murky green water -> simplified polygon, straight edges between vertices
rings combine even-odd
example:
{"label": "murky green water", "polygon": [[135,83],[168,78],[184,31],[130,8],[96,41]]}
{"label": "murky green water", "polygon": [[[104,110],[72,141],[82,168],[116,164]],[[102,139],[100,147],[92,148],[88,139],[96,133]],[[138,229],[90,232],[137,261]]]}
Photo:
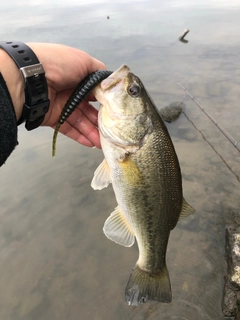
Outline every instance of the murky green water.
{"label": "murky green water", "polygon": [[[150,303],[137,307],[128,307],[124,301],[124,291],[129,275],[138,255],[137,247],[127,248],[119,246],[105,238],[102,232],[103,223],[115,207],[116,203],[111,187],[95,193],[89,186],[95,169],[102,159],[101,150],[85,148],[62,136],[58,137],[57,158],[51,159],[51,142],[53,131],[47,127],[28,133],[22,126],[19,130],[19,145],[0,173],[0,320],[34,320],[117,319],[126,320],[141,319],[222,320],[221,303],[225,270],[224,251],[225,226],[238,218],[240,204],[239,197],[240,155],[203,113],[184,93],[177,83],[181,82],[211,114],[236,140],[240,141],[239,121],[240,117],[240,78],[239,57],[240,4],[238,0],[222,1],[146,1],[46,1],[11,1],[1,5],[0,38],[6,40],[57,42],[83,49],[105,62],[108,69],[114,70],[125,62],[141,79],[159,108],[177,100],[186,102],[185,114],[168,126],[180,160],[183,176],[184,193],[187,200],[196,210],[196,214],[180,222],[171,235],[167,258],[173,293],[173,301],[170,305]],[[185,28],[189,28],[188,44],[181,43],[177,40]]]}

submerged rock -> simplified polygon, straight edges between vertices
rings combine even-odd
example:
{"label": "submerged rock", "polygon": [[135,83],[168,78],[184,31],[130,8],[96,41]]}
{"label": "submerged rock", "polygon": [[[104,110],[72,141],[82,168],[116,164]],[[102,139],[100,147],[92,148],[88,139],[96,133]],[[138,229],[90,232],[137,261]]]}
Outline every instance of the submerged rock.
{"label": "submerged rock", "polygon": [[164,121],[171,123],[172,122],[176,120],[182,112],[182,111],[185,106],[184,102],[180,101],[176,101],[169,104],[169,105],[159,110],[160,114]]}
{"label": "submerged rock", "polygon": [[227,275],[225,278],[225,283],[223,299],[223,303],[222,307],[223,313],[226,317],[232,317],[236,320],[240,319],[240,312],[239,308],[240,302],[240,226],[228,226],[226,229],[226,253],[227,271]]}
{"label": "submerged rock", "polygon": [[229,282],[228,278],[226,277],[225,281],[224,292],[222,307],[223,313],[225,317],[234,317],[237,315],[238,311],[238,301],[236,292],[233,289],[232,291],[231,285]]}
{"label": "submerged rock", "polygon": [[240,288],[240,228],[231,226],[226,229],[226,253],[228,269],[228,273],[229,279],[232,284],[235,288],[239,290]]}

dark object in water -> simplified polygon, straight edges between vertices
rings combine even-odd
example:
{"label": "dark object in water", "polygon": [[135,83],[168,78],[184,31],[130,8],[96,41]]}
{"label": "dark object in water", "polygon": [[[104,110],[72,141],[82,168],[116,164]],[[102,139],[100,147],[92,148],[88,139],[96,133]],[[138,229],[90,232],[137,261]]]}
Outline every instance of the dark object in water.
{"label": "dark object in water", "polygon": [[52,148],[52,156],[55,157],[56,149],[56,145],[57,135],[60,128],[60,127],[78,106],[87,96],[101,81],[105,79],[111,74],[112,74],[112,71],[103,70],[99,70],[97,71],[92,73],[82,80],[74,91],[69,98],[64,107],[61,113],[57,124],[54,132]]}
{"label": "dark object in water", "polygon": [[176,101],[174,102],[173,102],[167,106],[159,110],[159,112],[163,120],[170,123],[176,120],[182,112],[183,108],[186,105],[182,102],[180,101]]}
{"label": "dark object in water", "polygon": [[189,29],[185,29],[183,33],[179,38],[179,42],[180,41],[183,43],[188,43],[188,40],[184,39],[187,34],[189,33]]}

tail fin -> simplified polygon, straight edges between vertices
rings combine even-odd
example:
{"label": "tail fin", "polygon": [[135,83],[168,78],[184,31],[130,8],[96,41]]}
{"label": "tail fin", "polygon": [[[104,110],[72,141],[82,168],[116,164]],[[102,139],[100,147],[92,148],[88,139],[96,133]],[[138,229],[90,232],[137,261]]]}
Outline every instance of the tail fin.
{"label": "tail fin", "polygon": [[142,270],[136,265],[133,270],[128,282],[125,292],[125,299],[128,305],[137,306],[142,303],[147,302],[147,300],[153,300],[166,303],[170,303],[172,300],[171,288],[169,276],[168,271],[166,265],[162,268],[161,272],[152,275]]}

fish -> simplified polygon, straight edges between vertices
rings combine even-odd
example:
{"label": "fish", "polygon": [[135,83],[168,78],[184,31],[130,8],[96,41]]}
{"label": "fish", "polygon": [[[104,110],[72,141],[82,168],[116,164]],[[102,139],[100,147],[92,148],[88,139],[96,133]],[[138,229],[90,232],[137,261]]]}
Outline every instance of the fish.
{"label": "fish", "polygon": [[101,143],[104,159],[94,173],[91,185],[94,190],[100,190],[106,187],[111,183],[116,197],[117,206],[104,223],[103,231],[107,238],[126,247],[131,247],[137,241],[139,252],[139,256],[131,274],[125,290],[125,299],[128,305],[137,306],[150,300],[166,303],[171,303],[172,297],[170,280],[166,262],[166,253],[170,233],[176,225],[179,219],[192,214],[195,210],[184,200],[182,192],[182,182],[180,166],[173,144],[167,129],[152,99],[139,78],[131,72],[127,65],[123,65],[93,89],[93,94],[100,103],[98,122]]}

